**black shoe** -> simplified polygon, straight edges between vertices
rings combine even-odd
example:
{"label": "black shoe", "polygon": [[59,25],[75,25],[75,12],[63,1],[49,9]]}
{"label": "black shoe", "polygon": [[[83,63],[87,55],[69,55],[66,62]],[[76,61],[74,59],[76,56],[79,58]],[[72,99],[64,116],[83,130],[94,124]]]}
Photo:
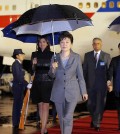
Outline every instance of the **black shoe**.
{"label": "black shoe", "polygon": [[48,134],[48,132],[43,133],[46,134]]}
{"label": "black shoe", "polygon": [[117,130],[120,131],[120,127],[119,126]]}
{"label": "black shoe", "polygon": [[19,132],[19,131],[18,127],[14,126],[12,132],[12,134],[18,134]]}
{"label": "black shoe", "polygon": [[90,124],[91,129],[92,128],[94,128],[94,125],[92,121]]}
{"label": "black shoe", "polygon": [[100,127],[95,127],[95,129],[98,133],[100,131]]}
{"label": "black shoe", "polygon": [[20,126],[17,125],[13,126],[13,129],[18,129],[19,127]]}

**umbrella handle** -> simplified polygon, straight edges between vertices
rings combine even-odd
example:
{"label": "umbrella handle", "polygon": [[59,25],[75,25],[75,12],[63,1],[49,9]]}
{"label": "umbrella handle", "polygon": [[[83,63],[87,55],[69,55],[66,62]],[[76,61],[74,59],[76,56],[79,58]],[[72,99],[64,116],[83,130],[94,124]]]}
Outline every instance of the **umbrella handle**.
{"label": "umbrella handle", "polygon": [[57,62],[56,55],[55,53],[54,56],[54,62]]}

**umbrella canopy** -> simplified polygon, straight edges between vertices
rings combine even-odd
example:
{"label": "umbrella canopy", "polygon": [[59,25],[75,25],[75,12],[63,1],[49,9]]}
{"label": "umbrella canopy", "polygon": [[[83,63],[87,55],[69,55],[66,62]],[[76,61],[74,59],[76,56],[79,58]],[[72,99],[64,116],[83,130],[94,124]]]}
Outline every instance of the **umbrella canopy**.
{"label": "umbrella canopy", "polygon": [[120,32],[120,16],[118,17],[109,25],[109,29],[112,31]]}
{"label": "umbrella canopy", "polygon": [[90,26],[93,25],[91,21],[82,11],[75,7],[68,5],[62,5],[55,4],[51,5],[45,5],[37,7],[38,8],[31,9],[26,12],[19,18],[14,27],[14,29],[17,35],[22,34],[30,34],[30,33],[34,34],[38,34],[42,35],[46,34],[51,33],[62,31],[69,31],[74,30],[78,28],[86,26]]}
{"label": "umbrella canopy", "polygon": [[[10,24],[3,29],[2,30],[4,38],[5,37],[15,39],[21,41],[25,43],[36,43],[38,39],[39,35],[35,34],[28,34],[16,35],[15,31],[12,30],[14,26],[16,23],[17,22],[14,22]],[[59,33],[55,33],[54,36],[54,42],[55,44],[59,44],[59,41],[58,40],[61,33],[62,32],[57,32]],[[53,45],[53,41],[52,34],[47,34],[48,39],[51,45]]]}
{"label": "umbrella canopy", "polygon": [[26,34],[22,35],[18,35],[18,37],[15,32],[15,31],[12,30],[14,25],[15,25],[15,22],[14,22],[10,24],[0,31],[4,32],[3,33],[3,36],[9,38],[15,39],[26,43],[36,43],[38,38],[38,35],[31,35],[33,34],[26,35],[28,34],[24,35]]}

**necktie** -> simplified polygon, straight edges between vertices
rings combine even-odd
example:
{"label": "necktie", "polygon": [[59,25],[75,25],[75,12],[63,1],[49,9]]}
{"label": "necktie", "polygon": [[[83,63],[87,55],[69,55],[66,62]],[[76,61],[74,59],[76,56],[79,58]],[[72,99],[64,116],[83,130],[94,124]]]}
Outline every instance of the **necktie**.
{"label": "necktie", "polygon": [[96,69],[97,67],[97,54],[99,53],[95,53],[94,57],[95,61]]}
{"label": "necktie", "polygon": [[94,57],[96,62],[97,62],[97,54],[99,53],[95,53]]}

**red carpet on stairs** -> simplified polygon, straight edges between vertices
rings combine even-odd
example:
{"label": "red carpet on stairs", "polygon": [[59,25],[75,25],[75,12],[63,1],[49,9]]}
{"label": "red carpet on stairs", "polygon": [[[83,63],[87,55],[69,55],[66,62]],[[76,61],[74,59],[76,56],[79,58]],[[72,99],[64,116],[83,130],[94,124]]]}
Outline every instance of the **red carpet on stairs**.
{"label": "red carpet on stairs", "polygon": [[[120,131],[117,131],[118,125],[117,115],[117,111],[111,111],[113,110],[107,111],[109,110],[105,111],[104,116],[102,121],[101,126],[100,132],[96,132],[93,128],[90,128],[90,124],[91,120],[90,116],[85,117],[81,118],[78,119],[74,121],[73,132],[72,134],[120,134]],[[60,131],[59,126],[54,126],[56,127],[50,128],[48,130],[49,134],[60,134]],[[35,133],[38,134],[40,133]]]}

